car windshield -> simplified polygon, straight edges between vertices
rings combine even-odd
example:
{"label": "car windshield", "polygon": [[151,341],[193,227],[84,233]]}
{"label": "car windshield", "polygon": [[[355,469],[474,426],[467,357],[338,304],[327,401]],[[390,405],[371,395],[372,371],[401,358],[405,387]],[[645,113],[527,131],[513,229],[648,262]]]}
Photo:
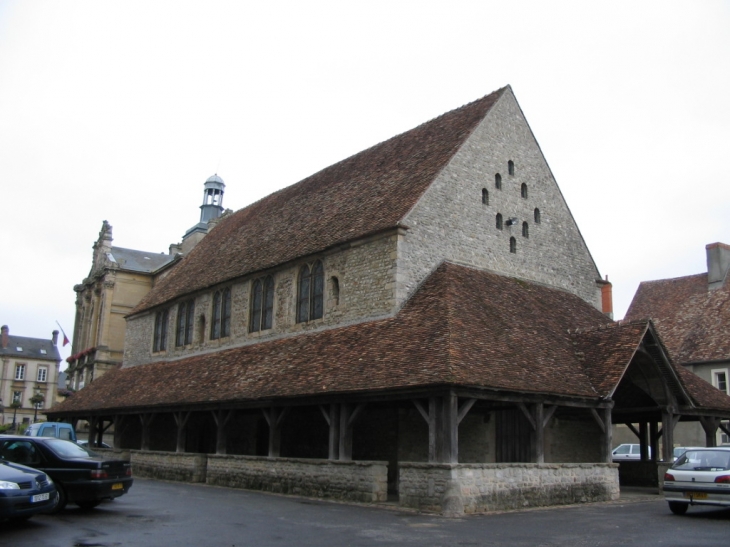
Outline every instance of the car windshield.
{"label": "car windshield", "polygon": [[97,454],[90,450],[75,443],[68,441],[57,439],[47,441],[47,446],[58,456],[65,458],[85,458],[91,456],[97,456]]}
{"label": "car windshield", "polygon": [[671,468],[683,470],[694,470],[721,471],[730,469],[730,451],[718,450],[687,450],[675,463]]}

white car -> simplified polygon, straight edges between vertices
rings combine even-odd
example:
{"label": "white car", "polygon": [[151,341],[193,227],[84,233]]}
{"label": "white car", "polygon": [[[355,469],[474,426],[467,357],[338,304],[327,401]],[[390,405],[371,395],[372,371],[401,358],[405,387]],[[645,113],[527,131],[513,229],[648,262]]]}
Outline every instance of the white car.
{"label": "white car", "polygon": [[[641,460],[640,451],[640,444],[621,444],[612,451],[612,458],[614,462],[618,462],[628,460]],[[648,455],[651,459],[651,448],[648,446]]]}
{"label": "white car", "polygon": [[680,515],[685,513],[690,505],[707,505],[730,506],[730,447],[716,447],[714,448],[699,448],[689,449],[676,460],[669,470],[665,473],[663,490],[670,509],[674,513]]}

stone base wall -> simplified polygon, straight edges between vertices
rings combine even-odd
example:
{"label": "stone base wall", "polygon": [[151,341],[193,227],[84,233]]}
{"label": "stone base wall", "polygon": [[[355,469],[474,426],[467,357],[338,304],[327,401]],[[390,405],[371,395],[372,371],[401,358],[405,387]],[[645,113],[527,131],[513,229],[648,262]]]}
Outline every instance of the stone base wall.
{"label": "stone base wall", "polygon": [[133,474],[135,476],[167,480],[198,483],[206,481],[207,455],[203,454],[131,450],[130,452]]}
{"label": "stone base wall", "polygon": [[387,500],[387,462],[359,461],[344,462],[315,459],[276,458],[233,455],[208,455],[207,484],[321,498],[363,502],[379,502]]}
{"label": "stone base wall", "polygon": [[619,496],[618,466],[614,464],[448,464],[400,463],[399,483],[400,505],[420,510],[437,512],[451,516],[469,513],[519,509],[531,507],[616,500]]}

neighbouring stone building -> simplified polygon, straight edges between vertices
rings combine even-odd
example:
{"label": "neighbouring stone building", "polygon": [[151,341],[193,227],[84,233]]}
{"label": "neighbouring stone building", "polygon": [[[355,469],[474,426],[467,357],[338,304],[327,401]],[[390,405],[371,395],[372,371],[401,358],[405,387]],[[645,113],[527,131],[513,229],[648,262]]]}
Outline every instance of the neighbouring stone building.
{"label": "neighbouring stone building", "polygon": [[[2,367],[0,371],[0,407],[4,411],[0,416],[0,425],[14,423],[27,425],[35,421],[45,419],[45,412],[56,402],[57,382],[61,357],[57,346],[59,331],[53,330],[51,339],[41,339],[15,335],[11,335],[7,325],[2,325],[0,337],[0,360]],[[43,396],[36,399],[38,395]]]}
{"label": "neighbouring stone building", "polygon": [[112,226],[104,220],[98,238],[93,247],[92,266],[88,276],[79,284],[74,287],[76,294],[76,314],[71,356],[67,360],[68,387],[78,390],[110,370],[122,365],[126,327],[125,317],[182,256],[189,252],[199,243],[223,212],[222,201],[225,185],[220,177],[214,175],[205,182],[203,203],[200,208],[200,221],[186,232],[181,243],[170,245],[169,253],[156,253],[113,246]]}
{"label": "neighbouring stone building", "polygon": [[[730,395],[730,281],[730,245],[718,242],[706,245],[707,273],[669,279],[641,282],[626,315],[628,320],[651,317],[677,364],[692,372],[725,394]],[[701,446],[710,441],[706,436],[714,436],[717,444],[730,445],[730,425],[727,421],[719,423],[709,416],[701,422],[679,422],[674,443],[684,446]]]}
{"label": "neighbouring stone building", "polygon": [[345,159],[224,218],[128,313],[123,366],[73,396],[54,412],[54,419],[90,420],[92,442],[114,424],[114,448],[128,451],[137,470],[153,476],[315,496],[378,502],[395,495],[403,505],[450,514],[514,507],[611,499],[618,496],[618,467],[611,463],[613,418],[649,422],[653,434],[648,441],[657,455],[661,436],[669,451],[676,419],[730,418],[730,399],[675,364],[650,319],[616,324],[610,317],[610,286],[601,276],[509,86]]}

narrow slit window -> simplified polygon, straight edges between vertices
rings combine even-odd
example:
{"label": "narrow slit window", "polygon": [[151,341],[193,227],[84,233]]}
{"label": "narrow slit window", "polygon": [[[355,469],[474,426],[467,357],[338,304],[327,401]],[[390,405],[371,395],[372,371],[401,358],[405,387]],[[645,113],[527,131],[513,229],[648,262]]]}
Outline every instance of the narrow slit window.
{"label": "narrow slit window", "polygon": [[525,199],[529,198],[528,197],[528,188],[526,184],[522,182],[521,187],[521,197]]}
{"label": "narrow slit window", "polygon": [[534,211],[534,221],[536,224],[540,224],[541,220],[541,216],[539,208],[535,208]]}
{"label": "narrow slit window", "polygon": [[510,240],[510,253],[516,254],[517,247],[516,240],[514,237],[511,237]]}
{"label": "narrow slit window", "polygon": [[489,205],[489,194],[487,189],[483,187],[482,192],[482,203],[485,205]]}
{"label": "narrow slit window", "polygon": [[529,236],[529,229],[528,224],[527,222],[523,222],[522,227],[522,236],[526,238],[530,237]]}
{"label": "narrow slit window", "polygon": [[500,212],[496,216],[496,228],[499,230],[503,230],[503,218]]}
{"label": "narrow slit window", "polygon": [[515,174],[515,166],[513,161],[509,159],[508,164],[508,174],[512,176]]}
{"label": "narrow slit window", "polygon": [[501,174],[497,173],[496,175],[495,173],[495,188],[501,190],[502,188],[502,179]]}

